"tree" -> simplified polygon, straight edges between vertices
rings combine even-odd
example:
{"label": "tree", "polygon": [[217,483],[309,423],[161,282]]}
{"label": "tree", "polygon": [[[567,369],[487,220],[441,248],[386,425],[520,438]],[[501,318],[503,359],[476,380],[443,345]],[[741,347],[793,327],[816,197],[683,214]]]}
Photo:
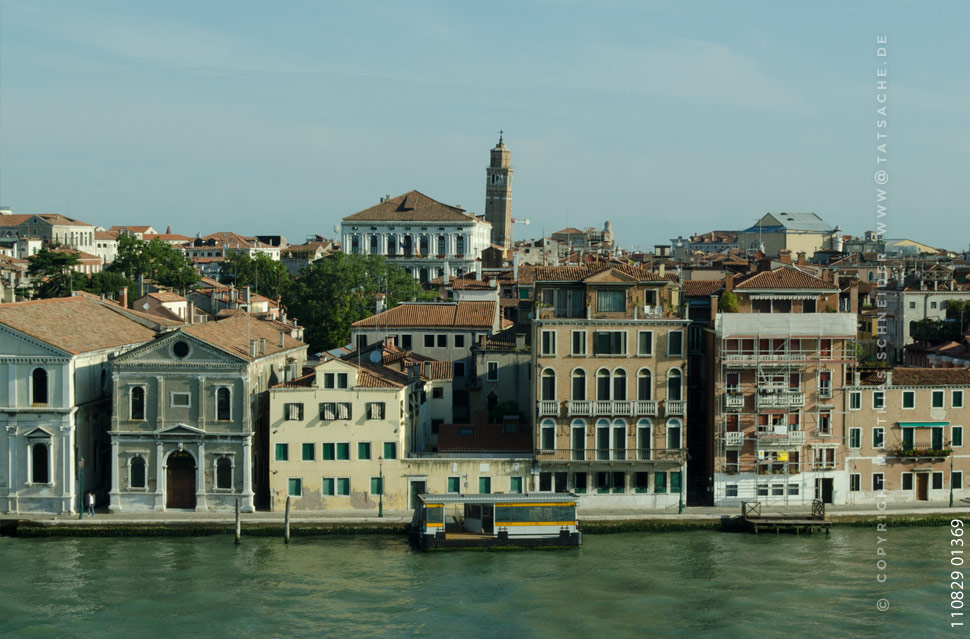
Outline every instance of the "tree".
{"label": "tree", "polygon": [[29,257],[28,273],[34,281],[34,295],[39,298],[65,297],[70,295],[72,291],[81,289],[87,284],[87,277],[72,269],[79,264],[79,253],[72,250],[50,250],[46,248]]}
{"label": "tree", "polygon": [[739,309],[739,302],[736,295],[731,291],[726,291],[719,297],[718,304],[720,311],[726,313],[737,313]]}
{"label": "tree", "polygon": [[263,253],[258,253],[251,257],[241,252],[231,252],[226,255],[220,270],[220,282],[234,284],[238,289],[249,285],[252,291],[271,299],[277,299],[281,297],[291,284],[291,279],[283,264]]}
{"label": "tree", "polygon": [[350,325],[354,322],[374,314],[376,293],[386,293],[388,309],[400,302],[413,299],[434,299],[434,294],[423,291],[417,281],[399,267],[389,263],[381,256],[337,253],[304,267],[284,296],[284,306],[305,328],[305,337],[313,353],[348,344],[350,340]]}
{"label": "tree", "polygon": [[109,269],[122,274],[135,282],[141,276],[154,281],[160,285],[184,291],[190,288],[200,277],[186,257],[169,244],[157,238],[146,242],[128,234],[121,234],[118,239],[118,254]]}
{"label": "tree", "polygon": [[85,290],[94,294],[110,296],[117,295],[122,288],[129,288],[129,299],[135,299],[136,291],[134,290],[136,283],[120,273],[109,270],[103,270],[92,275],[86,285]]}
{"label": "tree", "polygon": [[970,301],[966,300],[959,300],[951,299],[944,302],[946,306],[946,318],[955,320],[959,323],[961,333],[965,330],[970,322]]}

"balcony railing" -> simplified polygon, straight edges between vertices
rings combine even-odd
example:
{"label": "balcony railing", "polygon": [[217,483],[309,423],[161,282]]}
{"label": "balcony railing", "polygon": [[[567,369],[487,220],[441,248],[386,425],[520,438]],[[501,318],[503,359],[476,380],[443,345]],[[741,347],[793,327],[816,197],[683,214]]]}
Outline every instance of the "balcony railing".
{"label": "balcony railing", "polygon": [[568,416],[589,416],[593,415],[593,401],[575,400],[570,400],[567,406]]}
{"label": "balcony railing", "polygon": [[785,391],[783,392],[767,394],[759,394],[756,398],[756,405],[757,409],[773,408],[784,409],[805,407],[805,392],[791,392]]}
{"label": "balcony railing", "polygon": [[634,402],[634,412],[636,416],[657,416],[659,412],[658,409],[658,402],[655,400],[643,400]]}
{"label": "balcony railing", "polygon": [[539,402],[539,412],[540,416],[559,416],[559,401],[550,401],[544,400]]}
{"label": "balcony railing", "polygon": [[934,441],[927,439],[929,441],[923,441],[905,442],[900,446],[890,451],[890,455],[897,458],[906,459],[943,459],[953,454],[950,441]]}
{"label": "balcony railing", "polygon": [[725,408],[729,410],[741,410],[744,406],[744,395],[739,393],[727,393],[724,395],[725,401]]}
{"label": "balcony railing", "polygon": [[784,432],[777,432],[773,430],[760,430],[755,433],[759,448],[775,446],[799,446],[804,444],[805,440],[805,432],[798,430],[791,430]]}
{"label": "balcony railing", "polygon": [[744,441],[744,433],[739,431],[729,431],[724,433],[725,441],[726,446],[731,447],[735,447],[742,446]]}
{"label": "balcony railing", "polygon": [[665,404],[665,411],[667,416],[681,416],[685,414],[686,406],[686,401],[682,400],[668,400]]}
{"label": "balcony railing", "polygon": [[674,448],[667,448],[639,449],[635,448],[615,449],[595,448],[591,449],[575,448],[558,448],[556,449],[539,449],[537,456],[539,462],[559,461],[564,462],[576,461],[595,462],[681,461],[685,458],[686,449]]}

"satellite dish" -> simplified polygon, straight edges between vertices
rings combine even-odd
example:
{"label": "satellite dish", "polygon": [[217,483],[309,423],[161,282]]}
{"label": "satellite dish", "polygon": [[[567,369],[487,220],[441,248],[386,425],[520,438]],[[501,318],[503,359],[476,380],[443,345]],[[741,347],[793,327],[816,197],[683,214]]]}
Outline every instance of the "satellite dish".
{"label": "satellite dish", "polygon": [[375,350],[370,353],[369,358],[371,362],[377,364],[382,362],[382,352]]}

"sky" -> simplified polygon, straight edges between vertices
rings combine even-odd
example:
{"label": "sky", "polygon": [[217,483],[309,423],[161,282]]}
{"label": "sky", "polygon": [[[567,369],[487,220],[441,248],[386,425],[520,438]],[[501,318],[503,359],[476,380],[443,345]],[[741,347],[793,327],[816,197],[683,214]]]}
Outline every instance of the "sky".
{"label": "sky", "polygon": [[[970,169],[970,67],[965,42],[970,2],[745,2],[528,0],[480,2],[169,1],[165,2],[0,0],[0,203],[18,213],[61,213],[98,225],[148,225],[186,235],[231,230],[247,235],[282,234],[293,244],[317,233],[331,238],[341,218],[413,189],[473,212],[484,213],[485,168],[502,129],[515,171],[511,202],[517,238],[545,236],[563,227],[601,227],[609,219],[623,248],[646,249],[680,235],[749,227],[766,212],[811,211],[855,236],[876,227],[876,187],[886,190],[886,233],[956,250],[968,249],[966,184]],[[876,185],[875,171],[886,170],[888,183]]]}

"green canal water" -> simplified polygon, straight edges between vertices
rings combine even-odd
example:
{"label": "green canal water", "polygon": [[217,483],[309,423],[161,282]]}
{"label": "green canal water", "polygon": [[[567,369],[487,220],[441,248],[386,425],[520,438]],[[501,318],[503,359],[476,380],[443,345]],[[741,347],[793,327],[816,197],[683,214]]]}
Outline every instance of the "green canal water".
{"label": "green canal water", "polygon": [[[885,558],[876,555],[879,544],[875,528],[837,528],[828,536],[753,535],[707,531],[586,535],[584,548],[558,551],[417,553],[409,549],[404,538],[383,536],[296,538],[287,546],[278,538],[247,538],[236,548],[231,537],[104,539],[0,539],[0,637],[231,637],[503,637],[667,637],[756,638],[954,637],[970,635],[970,626],[951,629],[950,584],[950,527],[890,529],[882,535]],[[889,601],[888,612],[876,610],[880,597]],[[883,572],[876,565],[881,557],[887,561]],[[881,571],[887,576],[884,585],[876,581]]]}

